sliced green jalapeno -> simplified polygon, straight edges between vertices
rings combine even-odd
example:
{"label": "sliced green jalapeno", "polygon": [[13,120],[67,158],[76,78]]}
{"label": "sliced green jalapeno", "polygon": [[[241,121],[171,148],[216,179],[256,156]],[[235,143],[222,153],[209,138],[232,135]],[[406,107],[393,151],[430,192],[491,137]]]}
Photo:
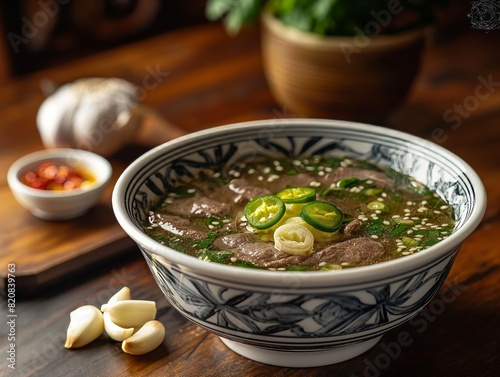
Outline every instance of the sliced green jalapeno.
{"label": "sliced green jalapeno", "polygon": [[314,188],[310,187],[290,187],[282,190],[275,195],[282,199],[285,204],[305,203],[310,202],[315,200],[316,196],[316,192]]}
{"label": "sliced green jalapeno", "polygon": [[311,226],[321,231],[328,232],[334,232],[341,226],[345,215],[334,205],[332,203],[321,201],[315,201],[305,205],[301,210],[300,217]]}
{"label": "sliced green jalapeno", "polygon": [[253,227],[260,230],[269,228],[276,224],[283,216],[286,210],[286,205],[280,198],[274,195],[263,195],[255,198],[246,204],[244,210],[244,214],[249,224]]}

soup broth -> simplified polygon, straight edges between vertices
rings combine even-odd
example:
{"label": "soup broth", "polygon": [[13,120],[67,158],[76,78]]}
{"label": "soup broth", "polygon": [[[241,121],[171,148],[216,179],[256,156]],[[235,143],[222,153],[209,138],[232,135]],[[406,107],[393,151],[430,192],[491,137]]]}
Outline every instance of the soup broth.
{"label": "soup broth", "polygon": [[144,225],[145,232],[157,241],[183,253],[208,261],[244,267],[277,270],[333,270],[363,266],[403,257],[420,251],[449,236],[454,228],[452,208],[436,193],[407,175],[363,161],[341,158],[327,158],[317,157],[308,159],[257,159],[241,163],[219,171],[204,171],[198,178],[167,193],[162,201],[150,211],[149,221]]}

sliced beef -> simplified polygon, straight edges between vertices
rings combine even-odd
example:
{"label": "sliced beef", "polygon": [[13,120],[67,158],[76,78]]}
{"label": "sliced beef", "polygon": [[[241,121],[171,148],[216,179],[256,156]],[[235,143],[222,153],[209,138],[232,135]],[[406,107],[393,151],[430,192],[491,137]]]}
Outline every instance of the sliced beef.
{"label": "sliced beef", "polygon": [[280,263],[278,262],[289,256],[288,254],[282,252],[275,248],[273,244],[260,242],[253,242],[249,243],[244,243],[239,245],[231,250],[234,253],[233,256],[241,260],[249,262],[261,267],[272,267]]}
{"label": "sliced beef", "polygon": [[384,252],[383,246],[379,243],[369,238],[362,237],[336,243],[318,251],[311,255],[306,257],[290,255],[280,251],[274,247],[271,243],[243,243],[232,249],[236,258],[247,261],[259,266],[267,268],[277,268],[286,267],[291,265],[308,266],[316,266],[323,262],[335,264],[347,263],[352,266],[357,266],[368,265],[380,260],[383,256]]}
{"label": "sliced beef", "polygon": [[181,236],[187,238],[198,240],[207,239],[208,234],[204,227],[199,224],[193,223],[189,220],[181,217],[164,214],[158,216],[158,224],[164,229],[176,235]]}
{"label": "sliced beef", "polygon": [[355,236],[362,228],[362,222],[358,219],[354,219],[356,220],[351,221],[348,223],[343,227],[342,232],[346,238],[351,238]]}
{"label": "sliced beef", "polygon": [[355,168],[349,167],[339,167],[332,172],[325,175],[321,180],[323,182],[327,184],[335,183],[342,179],[347,178],[357,178],[361,180],[367,179],[371,179],[377,184],[381,186],[390,186],[394,185],[394,181],[382,172],[378,172],[374,171]]}
{"label": "sliced beef", "polygon": [[196,197],[183,198],[177,199],[161,210],[167,213],[180,216],[204,218],[211,217],[222,217],[230,214],[231,208],[229,204],[224,203],[202,196],[194,196]]}
{"label": "sliced beef", "polygon": [[322,262],[337,264],[347,263],[352,266],[360,266],[372,264],[380,260],[384,254],[384,247],[378,242],[366,237],[360,237],[333,244],[313,254],[307,264],[316,265]]}
{"label": "sliced beef", "polygon": [[233,233],[216,238],[213,244],[214,248],[219,249],[227,250],[233,249],[241,245],[246,243],[250,243],[254,242],[254,238],[252,234],[248,233]]}
{"label": "sliced beef", "polygon": [[308,175],[303,173],[298,173],[300,174],[292,175],[282,175],[276,182],[281,186],[283,186],[283,188],[288,187],[308,187],[313,182],[317,180],[311,176]]}
{"label": "sliced beef", "polygon": [[258,196],[271,194],[272,192],[266,188],[253,186],[249,184],[249,182],[244,179],[232,179],[228,186],[231,191],[237,194],[234,200],[235,203],[241,204],[245,204],[254,198]]}

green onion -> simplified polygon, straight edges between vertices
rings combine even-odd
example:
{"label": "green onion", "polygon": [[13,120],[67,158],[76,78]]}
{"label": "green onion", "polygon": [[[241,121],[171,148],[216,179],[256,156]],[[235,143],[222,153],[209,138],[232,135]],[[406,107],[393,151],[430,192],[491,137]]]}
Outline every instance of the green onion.
{"label": "green onion", "polygon": [[355,186],[361,181],[357,178],[352,177],[350,178],[344,178],[338,181],[336,185],[340,188],[346,188]]}

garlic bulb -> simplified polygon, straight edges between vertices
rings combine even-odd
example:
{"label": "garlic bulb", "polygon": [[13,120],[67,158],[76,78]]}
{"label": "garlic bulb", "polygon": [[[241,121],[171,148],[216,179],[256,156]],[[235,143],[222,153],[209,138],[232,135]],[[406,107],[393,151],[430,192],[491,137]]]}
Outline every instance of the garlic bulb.
{"label": "garlic bulb", "polygon": [[117,151],[132,139],[141,122],[141,116],[137,108],[138,99],[136,86],[122,79],[116,78],[85,78],[61,86],[42,103],[37,114],[37,127],[43,143],[46,148],[66,147],[84,149],[105,156],[109,155]]}

